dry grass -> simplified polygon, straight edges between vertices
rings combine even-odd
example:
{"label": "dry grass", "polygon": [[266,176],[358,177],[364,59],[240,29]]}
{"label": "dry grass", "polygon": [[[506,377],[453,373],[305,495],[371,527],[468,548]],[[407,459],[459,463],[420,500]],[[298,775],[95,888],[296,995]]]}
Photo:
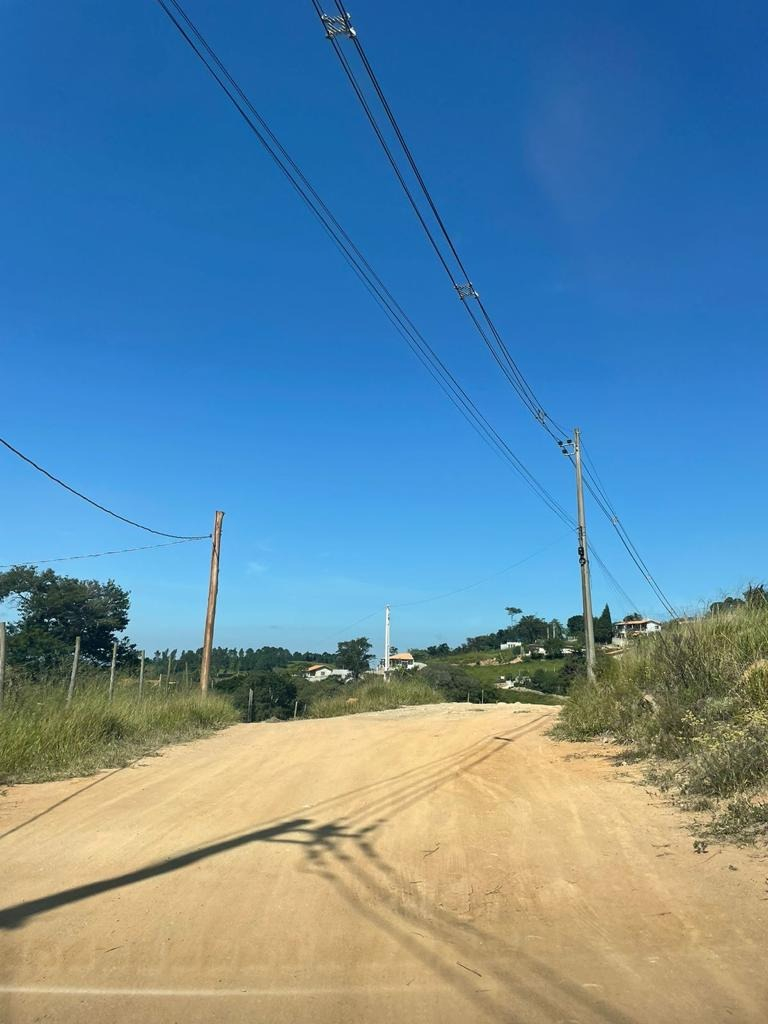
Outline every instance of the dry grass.
{"label": "dry grass", "polygon": [[365,681],[336,695],[318,699],[310,705],[307,715],[312,718],[323,718],[365,712],[388,710],[402,706],[441,703],[445,698],[439,691],[417,679],[395,679],[385,682],[378,679]]}
{"label": "dry grass", "polygon": [[161,746],[195,738],[236,722],[239,716],[231,703],[223,697],[211,695],[205,700],[190,694],[148,695],[140,703],[133,692],[117,692],[111,704],[102,692],[78,693],[70,707],[66,707],[63,689],[38,687],[17,691],[0,714],[0,783],[35,782],[91,773],[104,768],[123,766],[137,757],[155,752]]}
{"label": "dry grass", "polygon": [[[768,839],[765,805],[755,802],[768,778],[768,606],[744,606],[732,611],[671,625],[660,634],[637,642],[623,657],[603,666],[596,682],[578,681],[554,731],[561,738],[580,740],[607,734],[645,754],[669,763],[673,790],[683,797],[696,796],[718,800],[736,797],[725,811],[715,813],[721,831],[747,821],[753,836],[761,830]],[[748,803],[757,808],[752,816],[744,809]]]}

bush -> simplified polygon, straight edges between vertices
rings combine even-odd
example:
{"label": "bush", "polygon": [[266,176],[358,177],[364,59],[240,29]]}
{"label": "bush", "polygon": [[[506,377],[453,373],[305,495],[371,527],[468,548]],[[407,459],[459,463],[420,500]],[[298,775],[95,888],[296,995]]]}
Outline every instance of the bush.
{"label": "bush", "polygon": [[257,721],[273,718],[285,719],[293,713],[294,703],[297,697],[296,685],[290,674],[280,669],[262,671],[257,670],[236,675],[218,682],[216,686],[217,692],[226,694],[240,713],[241,719],[246,720],[249,700],[249,691],[253,689],[252,721]]}
{"label": "bush", "polygon": [[682,790],[687,793],[722,796],[729,796],[760,783],[768,774],[768,711],[754,710],[735,722],[720,722],[714,729],[696,734],[695,724],[693,728],[692,746],[693,750],[686,763]]}

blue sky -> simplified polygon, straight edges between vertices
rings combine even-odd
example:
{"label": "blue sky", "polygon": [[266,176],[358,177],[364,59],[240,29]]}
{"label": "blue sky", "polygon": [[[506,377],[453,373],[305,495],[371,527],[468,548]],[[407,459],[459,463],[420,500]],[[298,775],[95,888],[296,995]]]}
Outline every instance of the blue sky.
{"label": "blue sky", "polygon": [[[226,510],[217,642],[241,646],[331,647],[346,635],[368,632],[381,648],[378,618],[344,629],[388,602],[403,605],[465,586],[540,551],[522,566],[461,594],[393,610],[393,642],[401,647],[460,639],[504,625],[505,604],[563,618],[580,610],[578,567],[566,530],[464,423],[392,330],[154,2],[6,2],[0,8],[1,225],[0,319],[3,359],[2,434],[54,472],[126,515],[175,534],[207,532],[217,507]],[[767,13],[754,4],[503,3],[491,0],[475,18],[458,1],[375,4],[356,3],[354,21],[477,286],[524,372],[558,422],[578,425],[623,521],[674,604],[688,608],[768,575],[765,540],[766,238]],[[273,5],[187,0],[190,14],[435,347],[528,466],[570,508],[573,488],[566,462],[523,410],[469,326],[402,197],[307,2]],[[75,574],[117,580],[132,592],[131,636],[142,646],[200,646],[209,553],[201,543],[59,566]],[[103,517],[1,451],[3,563],[152,543],[151,537]],[[642,612],[662,611],[605,523],[590,507],[591,535],[599,551]],[[616,617],[630,610],[594,566],[595,606],[609,601]]]}

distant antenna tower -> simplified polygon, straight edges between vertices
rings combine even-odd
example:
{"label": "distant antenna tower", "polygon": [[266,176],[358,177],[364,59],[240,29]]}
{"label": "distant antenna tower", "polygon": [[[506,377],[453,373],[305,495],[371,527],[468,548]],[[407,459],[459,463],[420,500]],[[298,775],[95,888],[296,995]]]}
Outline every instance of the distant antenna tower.
{"label": "distant antenna tower", "polygon": [[387,677],[390,671],[390,605],[385,605],[385,632],[384,655],[384,667],[385,677]]}

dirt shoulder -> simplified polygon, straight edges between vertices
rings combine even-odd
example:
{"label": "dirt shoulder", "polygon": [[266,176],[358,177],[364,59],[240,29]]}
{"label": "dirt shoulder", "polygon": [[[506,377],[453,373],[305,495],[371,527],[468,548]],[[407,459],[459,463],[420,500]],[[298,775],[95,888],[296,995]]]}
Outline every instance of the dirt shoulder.
{"label": "dirt shoulder", "polygon": [[678,814],[612,766],[601,745],[556,743],[545,735],[559,709],[545,706],[451,704],[302,722],[240,726],[96,778],[13,788],[0,800],[0,848],[5,866],[0,883],[0,1020],[11,1022],[269,1022],[273,1024],[374,1024],[488,1022],[614,1024],[758,1023],[768,1014],[768,983],[761,963],[768,916],[768,861],[755,851],[713,848],[698,856]]}

